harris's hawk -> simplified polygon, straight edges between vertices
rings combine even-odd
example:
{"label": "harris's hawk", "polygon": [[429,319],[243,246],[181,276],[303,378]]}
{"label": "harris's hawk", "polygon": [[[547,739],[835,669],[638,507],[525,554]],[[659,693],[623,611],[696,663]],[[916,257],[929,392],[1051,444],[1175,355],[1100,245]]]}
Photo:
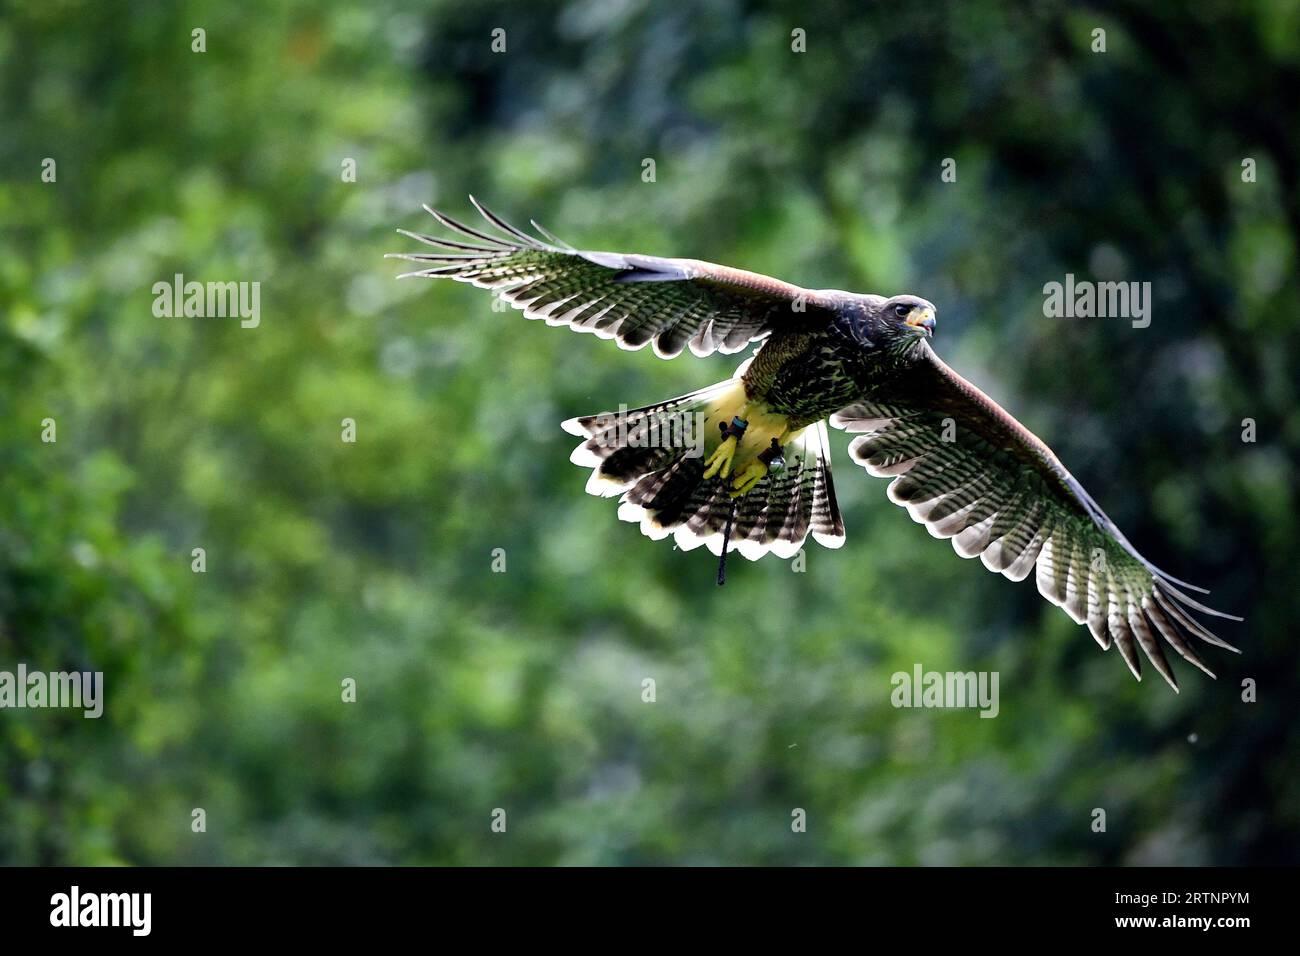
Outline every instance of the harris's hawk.
{"label": "harris's hawk", "polygon": [[1017,582],[1034,573],[1039,592],[1089,631],[1104,650],[1114,645],[1137,680],[1142,678],[1138,647],[1174,690],[1178,690],[1163,644],[1213,677],[1192,646],[1199,641],[1236,651],[1197,619],[1196,613],[1241,620],[1208,607],[1186,593],[1196,588],[1165,573],[1141,556],[1045,443],[936,355],[929,343],[935,328],[935,307],[923,298],[806,289],[763,275],[698,260],[575,250],[533,222],[537,237],[510,225],[470,197],[488,227],[474,228],[424,207],[454,238],[399,231],[437,251],[393,255],[422,264],[411,276],[453,279],[491,290],[527,317],[604,337],[631,351],[650,345],[658,356],[732,354],[763,342],[729,380],[653,405],[572,419],[562,427],[583,439],[570,458],[593,471],[586,490],[600,496],[620,495],[619,518],[635,522],[651,539],[672,536],[683,550],[703,545],[724,559],[728,549],[754,560],[769,552],[789,558],[809,537],[831,549],[844,544],[844,528],[832,483],[826,423],[856,434],[849,455],[872,475],[890,478],[887,494],[935,537],[950,539],[957,553]]}

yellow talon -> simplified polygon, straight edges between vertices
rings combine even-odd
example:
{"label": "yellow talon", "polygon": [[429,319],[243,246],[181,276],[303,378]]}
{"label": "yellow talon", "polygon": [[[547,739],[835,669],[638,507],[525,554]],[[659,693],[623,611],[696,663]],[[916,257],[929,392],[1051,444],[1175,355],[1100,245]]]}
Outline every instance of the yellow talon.
{"label": "yellow talon", "polygon": [[706,461],[707,468],[703,476],[706,480],[712,478],[716,475],[725,478],[729,475],[733,458],[737,447],[737,440],[735,436],[728,436],[719,446]]}
{"label": "yellow talon", "polygon": [[738,474],[733,483],[733,489],[729,493],[732,498],[736,498],[745,494],[761,481],[768,473],[768,465],[760,461],[754,461],[747,466],[744,471]]}

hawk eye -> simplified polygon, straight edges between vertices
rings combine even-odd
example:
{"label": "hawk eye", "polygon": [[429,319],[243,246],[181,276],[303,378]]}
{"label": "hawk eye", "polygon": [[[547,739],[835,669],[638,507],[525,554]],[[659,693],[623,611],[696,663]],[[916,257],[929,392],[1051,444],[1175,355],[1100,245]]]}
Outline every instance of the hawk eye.
{"label": "hawk eye", "polygon": [[905,318],[910,314],[912,307],[905,304],[896,304],[893,308],[894,314],[900,318]]}

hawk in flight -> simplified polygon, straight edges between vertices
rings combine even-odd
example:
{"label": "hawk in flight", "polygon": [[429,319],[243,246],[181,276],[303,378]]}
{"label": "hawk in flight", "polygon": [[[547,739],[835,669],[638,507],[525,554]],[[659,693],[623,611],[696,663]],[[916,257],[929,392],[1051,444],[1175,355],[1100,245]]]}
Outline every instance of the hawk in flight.
{"label": "hawk in flight", "polygon": [[722,560],[732,548],[753,561],[768,552],[789,558],[811,537],[829,549],[842,546],[845,533],[832,482],[826,423],[856,435],[848,454],[872,475],[891,479],[886,494],[936,537],[950,539],[958,554],[1018,582],[1033,573],[1040,593],[1089,630],[1103,650],[1115,646],[1136,679],[1142,679],[1138,647],[1174,690],[1178,687],[1161,642],[1213,678],[1192,646],[1197,640],[1236,651],[1197,619],[1193,612],[1241,620],[1206,607],[1186,592],[1202,590],[1168,575],[1142,557],[1044,442],[939,358],[929,344],[937,323],[933,304],[913,295],[892,296],[806,289],[763,275],[698,260],[575,250],[533,222],[537,237],[510,225],[470,197],[489,226],[474,228],[424,207],[454,238],[398,231],[436,250],[394,256],[422,264],[411,276],[454,279],[493,291],[529,318],[606,338],[631,351],[650,345],[658,356],[732,354],[763,342],[729,380],[645,407],[572,419],[562,427],[584,440],[570,457],[593,470],[586,490],[600,496],[621,495],[618,515],[657,540],[671,535],[683,550],[705,545]]}

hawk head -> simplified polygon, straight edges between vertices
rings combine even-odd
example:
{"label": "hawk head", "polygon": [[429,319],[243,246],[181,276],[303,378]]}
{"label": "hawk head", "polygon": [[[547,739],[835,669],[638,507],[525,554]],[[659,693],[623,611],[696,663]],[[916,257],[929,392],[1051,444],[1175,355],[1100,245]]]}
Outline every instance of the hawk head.
{"label": "hawk head", "polygon": [[913,295],[899,295],[885,300],[880,309],[880,313],[886,325],[894,327],[895,334],[917,337],[932,337],[936,325],[935,308],[931,302]]}
{"label": "hawk head", "polygon": [[893,352],[906,353],[911,352],[913,346],[933,335],[936,324],[935,307],[929,301],[913,295],[907,294],[883,299],[873,296],[866,307],[865,336],[877,347],[882,347]]}

